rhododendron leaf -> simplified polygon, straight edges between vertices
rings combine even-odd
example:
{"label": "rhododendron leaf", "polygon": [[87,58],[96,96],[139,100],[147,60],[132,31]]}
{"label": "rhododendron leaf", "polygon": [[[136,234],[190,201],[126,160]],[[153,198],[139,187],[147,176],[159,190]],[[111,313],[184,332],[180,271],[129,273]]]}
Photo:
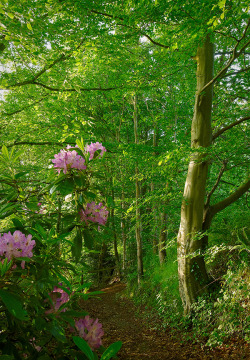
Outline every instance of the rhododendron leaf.
{"label": "rhododendron leaf", "polygon": [[73,241],[74,242],[71,248],[72,254],[76,261],[78,261],[80,257],[82,249],[82,235],[80,230],[78,228],[77,233]]}
{"label": "rhododendron leaf", "polygon": [[20,172],[16,174],[15,175],[15,179],[17,179],[24,176],[25,175],[29,173],[27,172],[22,171],[24,172]]}
{"label": "rhododendron leaf", "polygon": [[73,336],[73,340],[74,342],[83,353],[87,356],[89,360],[95,360],[94,357],[94,355],[90,347],[86,341],[80,337],[76,336]]}
{"label": "rhododendron leaf", "polygon": [[69,289],[66,288],[62,285],[58,286],[61,288],[65,291],[70,295],[71,293],[71,284],[66,277],[65,277],[60,273],[57,271],[55,271],[59,279],[63,281]]}
{"label": "rhododendron leaf", "polygon": [[15,218],[13,218],[12,221],[14,225],[16,230],[19,230],[24,232],[25,230],[24,226],[23,225],[20,221],[19,219]]}
{"label": "rhododendron leaf", "polygon": [[54,323],[50,330],[51,334],[58,340],[61,342],[66,342],[66,338],[64,333],[64,329],[62,327],[55,323],[55,325]]}
{"label": "rhododendron leaf", "polygon": [[122,342],[120,341],[118,341],[114,343],[109,346],[102,355],[100,360],[108,360],[112,358],[120,349],[122,345]]}
{"label": "rhododendron leaf", "polygon": [[16,209],[17,205],[13,205],[8,203],[6,204],[0,208],[0,219],[8,216],[13,213],[14,213],[14,209]]}
{"label": "rhododendron leaf", "polygon": [[84,143],[82,137],[81,140],[77,139],[76,142],[77,146],[84,152],[84,146],[85,148]]}
{"label": "rhododendron leaf", "polygon": [[9,153],[7,148],[4,144],[2,147],[2,153],[3,157],[7,160],[9,160]]}
{"label": "rhododendron leaf", "polygon": [[12,265],[12,261],[9,262],[8,258],[5,258],[4,262],[2,262],[4,263],[0,262],[0,272],[2,277],[4,276],[6,272],[10,269]]}
{"label": "rhododendron leaf", "polygon": [[50,189],[50,194],[52,194],[57,190],[58,184],[53,185]]}
{"label": "rhododendron leaf", "polygon": [[58,184],[57,189],[60,193],[61,195],[65,196],[72,193],[74,188],[74,183],[72,179],[66,179],[63,181],[59,183],[61,184]]}
{"label": "rhododendron leaf", "polygon": [[36,223],[35,228],[44,240],[45,239],[47,238],[47,233],[45,229],[38,223]]}
{"label": "rhododendron leaf", "polygon": [[22,303],[17,296],[16,296],[8,291],[7,291],[0,289],[0,297],[5,305],[8,311],[14,316],[20,320],[24,321],[28,320],[27,313],[27,311],[22,307]]}
{"label": "rhododendron leaf", "polygon": [[93,250],[93,244],[94,240],[91,234],[90,233],[87,229],[84,229],[83,231],[84,243],[87,248],[91,250],[92,248]]}

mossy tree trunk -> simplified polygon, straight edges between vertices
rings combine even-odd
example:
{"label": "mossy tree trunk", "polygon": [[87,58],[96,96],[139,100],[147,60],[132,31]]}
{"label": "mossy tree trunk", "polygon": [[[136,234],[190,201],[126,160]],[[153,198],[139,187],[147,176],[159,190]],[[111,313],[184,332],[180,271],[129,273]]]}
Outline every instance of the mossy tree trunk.
{"label": "mossy tree trunk", "polygon": [[213,77],[214,55],[214,47],[207,36],[203,46],[198,48],[195,60],[197,61],[197,88],[191,134],[191,146],[194,151],[191,156],[184,191],[181,212],[181,219],[178,237],[178,266],[180,294],[183,304],[185,314],[189,313],[192,305],[199,295],[200,295],[207,289],[208,277],[203,256],[202,257],[203,247],[202,227],[205,196],[206,182],[208,174],[208,162],[206,150],[212,143],[212,131],[211,124],[213,85],[206,87],[205,91],[201,91],[204,87]]}

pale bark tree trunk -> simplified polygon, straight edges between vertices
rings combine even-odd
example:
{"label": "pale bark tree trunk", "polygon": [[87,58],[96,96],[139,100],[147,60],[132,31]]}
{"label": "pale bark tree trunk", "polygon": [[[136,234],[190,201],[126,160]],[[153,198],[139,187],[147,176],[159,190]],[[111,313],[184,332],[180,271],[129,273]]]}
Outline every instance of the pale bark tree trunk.
{"label": "pale bark tree trunk", "polygon": [[[138,168],[138,163],[136,159],[135,174],[136,181],[135,179],[136,197],[136,233],[137,255],[137,267],[138,283],[140,284],[142,276],[143,276],[143,262],[142,249],[141,228],[140,211],[139,207],[140,191],[139,179],[138,178],[139,173]],[[134,106],[133,121],[134,119],[134,129],[135,143],[137,146],[138,142],[138,133],[137,128],[138,124],[137,107],[137,96],[135,95],[133,100]]]}
{"label": "pale bark tree trunk", "polygon": [[201,92],[202,88],[213,78],[214,47],[207,36],[203,46],[198,48],[195,60],[197,61],[197,91],[195,100],[194,117],[193,115],[191,134],[191,148],[199,150],[193,153],[190,160],[184,191],[181,213],[181,219],[178,237],[178,266],[180,295],[182,300],[185,314],[189,313],[192,305],[199,295],[203,293],[206,288],[208,278],[202,253],[203,251],[202,233],[203,213],[205,197],[206,182],[208,173],[208,162],[206,158],[205,148],[210,147],[212,140],[211,115],[212,111],[212,103],[213,85],[208,86],[205,91]]}

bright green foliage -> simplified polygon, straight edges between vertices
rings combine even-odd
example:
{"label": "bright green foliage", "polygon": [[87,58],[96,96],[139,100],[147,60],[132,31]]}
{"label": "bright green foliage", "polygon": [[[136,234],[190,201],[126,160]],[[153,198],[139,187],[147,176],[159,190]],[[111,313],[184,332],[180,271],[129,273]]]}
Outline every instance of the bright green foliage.
{"label": "bright green foliage", "polygon": [[[196,86],[196,64],[194,59],[197,49],[207,33],[215,44],[215,75],[219,74],[235,54],[239,54],[227,71],[223,72],[214,84],[213,115],[213,135],[229,125],[246,118],[214,139],[213,145],[208,151],[210,163],[207,191],[212,206],[232,194],[247,177],[248,116],[249,50],[248,2],[227,0],[183,1],[77,1],[11,0],[0,3],[0,64],[1,98],[0,213],[0,231],[15,230],[32,233],[42,258],[36,258],[41,270],[31,261],[28,265],[37,282],[34,297],[39,290],[44,294],[53,288],[56,279],[69,286],[71,276],[80,288],[80,279],[97,282],[110,277],[110,266],[121,267],[122,257],[124,261],[123,275],[129,280],[136,279],[135,210],[135,164],[137,164],[141,192],[139,202],[146,282],[142,284],[145,302],[159,309],[167,324],[177,325],[181,311],[177,277],[176,246],[170,247],[176,240],[180,219],[180,209],[190,151],[190,132]],[[212,283],[229,272],[228,267],[219,260],[221,252],[214,249],[222,247],[229,258],[231,248],[236,252],[249,245],[247,230],[247,197],[243,197],[218,214],[208,231],[209,242],[206,260]],[[87,143],[99,141],[108,149],[104,159],[97,159],[89,173],[56,174],[50,159],[68,145],[75,146],[75,138],[81,153]],[[104,201],[110,209],[110,215],[106,228],[100,231],[94,224],[87,229],[79,220],[79,208],[92,201]],[[164,224],[166,228],[167,253],[164,266],[158,267],[158,241]],[[132,99],[136,93],[138,100],[138,144],[134,145],[133,104]],[[1,267],[1,276],[9,274],[11,264],[3,263]],[[61,340],[65,339],[60,326],[55,324],[53,331]],[[114,239],[117,239],[118,259],[114,260]],[[46,284],[48,267],[54,271]],[[229,297],[217,309],[229,306]],[[165,224],[161,223],[161,214],[167,214]],[[223,283],[222,291],[228,293],[227,285]],[[241,256],[246,257],[248,253],[242,251]],[[151,290],[150,300],[146,291]],[[208,306],[213,307],[214,299]],[[224,172],[219,180],[220,171]],[[237,279],[238,270],[234,270]]]}

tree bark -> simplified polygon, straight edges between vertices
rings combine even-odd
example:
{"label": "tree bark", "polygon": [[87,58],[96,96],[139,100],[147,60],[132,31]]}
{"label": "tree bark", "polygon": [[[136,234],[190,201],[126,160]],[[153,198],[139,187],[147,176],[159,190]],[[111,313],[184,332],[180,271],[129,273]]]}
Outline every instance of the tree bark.
{"label": "tree bark", "polygon": [[[138,176],[139,174],[138,167],[138,163],[136,159],[135,174],[136,202],[136,233],[137,255],[137,266],[138,284],[140,284],[142,276],[143,276],[143,261],[142,250],[141,229],[141,225],[139,204],[140,194],[140,188]],[[138,124],[137,123],[138,119],[137,112],[137,97],[135,94],[134,99],[134,111],[133,115],[134,121],[134,129],[135,143],[137,146],[138,142],[138,133],[137,128]]]}
{"label": "tree bark", "polygon": [[191,132],[191,147],[200,151],[193,151],[190,161],[184,191],[181,212],[181,219],[177,242],[178,242],[178,267],[180,295],[183,303],[184,310],[184,314],[188,314],[191,310],[191,306],[197,298],[200,295],[205,291],[208,280],[204,259],[202,255],[203,250],[202,232],[203,214],[205,195],[206,183],[208,172],[208,163],[205,149],[211,145],[212,137],[211,119],[212,107],[213,85],[206,87],[205,91],[200,92],[203,87],[213,79],[214,47],[207,35],[203,46],[199,47],[195,59],[197,62],[197,88]]}
{"label": "tree bark", "polygon": [[[117,245],[117,237],[115,225],[114,210],[114,209],[112,206],[111,213],[112,224],[113,232],[113,240],[114,252],[115,256],[116,268],[117,274],[120,279],[121,276],[120,266],[120,262],[119,255]],[[114,191],[112,188],[112,197],[114,203]]]}
{"label": "tree bark", "polygon": [[121,225],[122,237],[123,249],[123,253],[122,268],[123,274],[125,273],[126,265],[126,245],[127,239],[125,231],[125,221],[124,212],[125,208],[124,199],[125,198],[124,194],[124,190],[122,190],[122,199],[121,206],[122,210]]}
{"label": "tree bark", "polygon": [[167,238],[167,225],[166,227],[167,221],[167,215],[164,211],[160,214],[161,220],[160,234],[159,241],[159,246],[158,251],[160,264],[161,266],[164,262],[166,257],[166,247],[165,249]]}

